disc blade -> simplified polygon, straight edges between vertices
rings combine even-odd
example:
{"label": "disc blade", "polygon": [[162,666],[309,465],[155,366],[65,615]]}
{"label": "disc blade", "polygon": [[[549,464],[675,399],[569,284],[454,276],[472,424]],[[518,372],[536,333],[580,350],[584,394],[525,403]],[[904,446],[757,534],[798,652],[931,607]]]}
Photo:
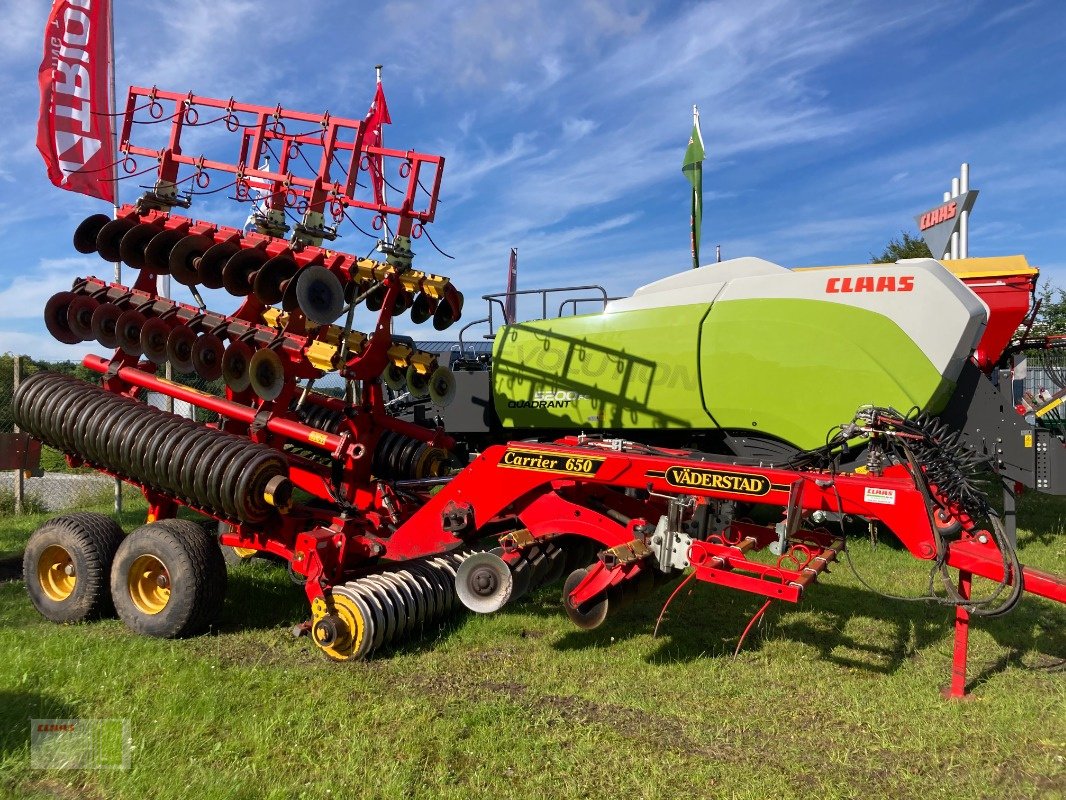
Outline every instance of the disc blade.
{"label": "disc blade", "polygon": [[252,285],[251,279],[253,275],[268,259],[267,253],[257,248],[246,248],[232,255],[222,268],[223,287],[231,294],[235,296],[246,296],[251,293]]}
{"label": "disc blade", "polygon": [[194,372],[207,381],[213,381],[222,376],[222,360],[224,356],[224,346],[222,340],[216,335],[208,333],[198,337],[191,350],[191,359]]}
{"label": "disc blade", "polygon": [[70,328],[68,322],[68,315],[69,307],[75,296],[72,292],[64,291],[55,294],[47,301],[44,312],[44,320],[49,333],[60,342],[67,344],[76,344],[82,341]]}
{"label": "disc blade", "polygon": [[278,397],[284,387],[285,374],[282,360],[275,351],[268,348],[258,349],[249,362],[248,370],[251,387],[256,394],[264,400],[271,401]]}
{"label": "disc blade", "polygon": [[105,261],[116,262],[120,260],[120,246],[121,240],[126,233],[134,227],[135,223],[126,219],[115,219],[108,222],[100,228],[96,241],[96,250]]}
{"label": "disc blade", "polygon": [[253,354],[251,347],[243,342],[237,341],[232,343],[226,348],[222,361],[222,376],[228,388],[235,393],[245,392],[250,386],[249,369],[249,363]]}
{"label": "disc blade", "polygon": [[214,245],[207,250],[201,258],[197,268],[198,277],[202,285],[210,289],[218,289],[223,287],[223,268],[227,261],[240,250],[239,246],[232,242],[223,242]]}
{"label": "disc blade", "polygon": [[135,269],[142,269],[145,265],[145,249],[148,244],[162,230],[158,225],[150,223],[141,223],[134,226],[122,236],[119,246],[120,257],[127,265]]}
{"label": "disc blade", "polygon": [[477,613],[491,613],[503,607],[510,598],[514,587],[514,582],[510,567],[495,553],[484,552],[470,556],[459,566],[455,580],[456,594],[465,607]]}
{"label": "disc blade", "polygon": [[338,318],[344,309],[344,291],[340,280],[327,269],[318,265],[313,265],[300,271],[296,290],[298,305],[309,321],[318,324],[330,324]]}
{"label": "disc blade", "polygon": [[456,383],[454,375],[447,366],[439,366],[430,374],[428,390],[431,401],[436,405],[442,407],[449,406],[456,394]]}
{"label": "disc blade", "polygon": [[608,601],[605,595],[583,612],[572,606],[569,599],[571,593],[578,587],[588,574],[588,570],[583,568],[571,573],[565,581],[562,594],[564,611],[573,623],[578,627],[585,630],[591,630],[601,625],[606,618],[608,611]]}
{"label": "disc blade", "polygon": [[294,259],[288,254],[282,254],[267,260],[256,273],[251,291],[264,305],[273,305],[281,301],[284,295],[282,284],[296,274],[297,265]]}
{"label": "disc blade", "polygon": [[186,374],[194,372],[191,356],[192,350],[197,335],[188,327],[179,324],[169,333],[167,344],[167,356],[174,370]]}
{"label": "disc blade", "polygon": [[99,303],[93,298],[83,295],[77,295],[70,302],[67,312],[67,322],[69,330],[83,342],[94,338],[91,325],[92,315]]}
{"label": "disc blade", "polygon": [[118,344],[116,332],[116,323],[122,312],[117,305],[110,303],[101,303],[92,314],[91,325],[93,337],[103,346],[107,348],[116,348]]}
{"label": "disc blade", "polygon": [[184,238],[184,234],[174,229],[167,229],[160,232],[149,241],[145,248],[144,255],[145,268],[157,274],[168,274],[170,270],[170,254],[174,246]]}
{"label": "disc blade", "polygon": [[111,221],[110,217],[104,214],[95,214],[86,218],[78,225],[73,237],[73,243],[76,250],[86,255],[97,251],[97,236],[104,225]]}
{"label": "disc blade", "polygon": [[169,265],[170,273],[176,281],[188,286],[192,286],[200,282],[198,271],[199,260],[213,245],[212,240],[206,236],[198,235],[186,235],[176,242],[170,250],[169,257]]}

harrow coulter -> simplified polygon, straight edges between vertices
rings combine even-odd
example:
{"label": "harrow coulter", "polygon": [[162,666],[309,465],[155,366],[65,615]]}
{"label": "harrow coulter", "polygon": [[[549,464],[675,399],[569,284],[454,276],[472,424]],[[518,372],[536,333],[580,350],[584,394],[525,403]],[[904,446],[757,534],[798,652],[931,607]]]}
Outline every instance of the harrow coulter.
{"label": "harrow coulter", "polygon": [[[973,487],[974,458],[927,421],[906,420],[888,409],[866,409],[823,449],[802,452],[777,465],[582,435],[545,442],[498,443],[466,459],[442,427],[404,421],[385,399],[384,385],[406,394],[406,403],[445,405],[455,396],[448,368],[391,333],[394,317],[409,311],[412,322],[444,329],[460,318],[464,299],[448,278],[414,269],[411,244],[433,219],[444,159],[374,146],[363,122],[135,88],[129,94],[122,138],[123,168],[133,175],[132,157],[149,155],[158,163],[155,187],[112,219],[96,214],[74,231],[75,249],[123,261],[138,272],[131,286],[83,277],[48,301],[44,316],[50,332],[62,342],[96,341],[116,351],[109,359],[87,354],[82,364],[101,374],[101,387],[51,373],[31,376],[13,397],[18,423],[69,458],[139,486],[149,503],[148,523],[123,538],[109,519],[95,515],[69,515],[42,526],[27,546],[25,572],[32,602],[49,620],[74,622],[115,611],[134,631],[159,636],[186,636],[210,627],[223,601],[226,575],[221,547],[282,558],[307,595],[311,618],[300,626],[330,660],[354,660],[428,629],[459,606],[489,614],[545,585],[562,582],[563,610],[579,628],[595,628],[617,609],[682,576],[784,602],[798,602],[846,548],[846,538],[825,526],[848,516],[883,525],[943,580],[943,591],[931,598],[956,609],[956,670],[951,691],[964,693],[967,620],[1010,610],[1023,590],[1066,602],[1066,581],[1024,568]],[[173,213],[192,201],[177,190],[190,181],[204,190],[217,172],[231,176],[237,200],[261,197],[253,232],[246,233]],[[385,260],[358,258],[323,247],[352,210],[371,214]],[[211,109],[226,130],[239,135],[239,153],[229,161],[181,147],[183,128],[198,124],[201,109]],[[219,417],[208,425],[148,406],[145,391],[189,403]],[[224,383],[224,394],[198,391],[157,375],[162,365]],[[165,147],[152,150],[131,141],[137,124],[170,125]],[[867,472],[841,474],[839,458],[858,439],[866,439]],[[189,287],[196,304],[179,303],[155,291],[161,273]],[[222,289],[240,303],[231,314],[207,309],[198,288]],[[217,538],[175,514],[182,505],[220,522]],[[333,371],[346,385],[339,398],[314,390],[314,383]],[[999,586],[989,597],[970,598],[971,576],[989,577]],[[319,167],[300,177],[292,165],[308,150],[317,149]],[[391,206],[380,189],[386,175],[406,188]],[[355,330],[356,315],[369,316],[366,332]],[[767,524],[746,517],[761,506]]]}

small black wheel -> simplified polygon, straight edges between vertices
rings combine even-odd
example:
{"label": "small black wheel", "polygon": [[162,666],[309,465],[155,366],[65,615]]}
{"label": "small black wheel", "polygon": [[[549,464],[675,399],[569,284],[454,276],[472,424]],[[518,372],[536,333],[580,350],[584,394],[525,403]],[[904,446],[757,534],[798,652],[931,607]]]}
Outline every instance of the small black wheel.
{"label": "small black wheel", "polygon": [[138,633],[164,638],[184,637],[203,632],[216,620],[222,606],[226,587],[226,566],[216,539],[194,521],[167,519],[143,525],[128,535],[116,554],[111,573],[111,593],[117,614],[129,628]]}
{"label": "small black wheel", "polygon": [[110,517],[100,513],[82,512],[59,516],[46,522],[33,533],[26,547],[23,564],[25,583],[32,603],[41,615],[55,623],[77,622],[110,615],[114,612],[108,588],[108,579],[112,563],[123,536],[122,528]]}

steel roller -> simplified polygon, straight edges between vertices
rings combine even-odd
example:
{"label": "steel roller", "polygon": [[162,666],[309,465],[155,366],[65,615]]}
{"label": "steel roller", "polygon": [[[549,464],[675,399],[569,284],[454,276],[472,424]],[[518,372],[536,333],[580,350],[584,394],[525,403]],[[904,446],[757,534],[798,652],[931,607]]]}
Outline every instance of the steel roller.
{"label": "steel roller", "polygon": [[455,576],[460,564],[473,553],[463,552],[412,561],[332,587],[335,605],[344,607],[343,618],[360,612],[359,625],[363,632],[363,642],[350,652],[339,653],[332,648],[325,651],[333,658],[362,658],[385,645],[397,643],[406,638],[424,633],[427,627],[440,620],[456,609],[455,594]]}
{"label": "steel roller", "polygon": [[291,491],[287,463],[279,451],[168,413],[132,399],[116,395],[73,377],[40,371],[23,381],[11,401],[16,420],[26,431],[59,450],[226,518],[251,522],[263,522],[275,507],[287,505]]}
{"label": "steel roller", "polygon": [[443,473],[449,457],[446,451],[395,431],[385,431],[379,439],[374,452],[372,468],[375,475],[390,480],[419,479],[439,476]]}

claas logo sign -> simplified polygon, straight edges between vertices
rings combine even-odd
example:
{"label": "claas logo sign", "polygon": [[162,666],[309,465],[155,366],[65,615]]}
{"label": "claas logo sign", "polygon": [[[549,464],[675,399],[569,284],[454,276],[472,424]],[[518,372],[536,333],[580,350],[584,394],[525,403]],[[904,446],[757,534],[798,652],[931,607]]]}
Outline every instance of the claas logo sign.
{"label": "claas logo sign", "polygon": [[925,231],[934,226],[941,223],[956,218],[957,210],[957,201],[952,201],[937,208],[920,215],[918,222],[920,231]]}
{"label": "claas logo sign", "polygon": [[978,194],[978,190],[972,189],[914,217],[920,232],[934,258],[941,258],[949,249],[952,234],[958,230],[962,213],[971,211]]}
{"label": "claas logo sign", "polygon": [[914,288],[915,277],[910,275],[904,276],[880,275],[865,275],[861,276],[849,276],[843,277],[837,276],[829,278],[826,285],[825,293],[852,293],[911,292]]}

